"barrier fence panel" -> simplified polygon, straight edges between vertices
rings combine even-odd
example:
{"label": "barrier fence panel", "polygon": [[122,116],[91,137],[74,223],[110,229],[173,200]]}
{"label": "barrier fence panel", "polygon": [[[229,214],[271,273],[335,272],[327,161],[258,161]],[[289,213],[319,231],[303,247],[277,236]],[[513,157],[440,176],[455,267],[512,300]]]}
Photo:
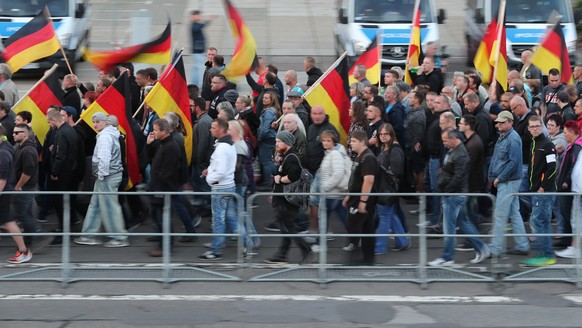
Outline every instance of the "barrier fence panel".
{"label": "barrier fence panel", "polygon": [[[422,288],[426,288],[429,282],[442,281],[494,281],[496,277],[462,270],[462,267],[428,267],[427,262],[427,237],[447,237],[452,235],[428,235],[424,224],[426,220],[425,204],[427,196],[449,196],[454,194],[420,193],[396,193],[392,194],[370,193],[330,194],[326,193],[297,193],[297,195],[321,195],[319,215],[319,233],[300,234],[304,237],[319,238],[319,262],[311,265],[303,265],[261,266],[271,271],[249,278],[250,281],[312,281],[323,285],[330,282],[339,281],[405,281],[419,283]],[[345,196],[347,195],[363,195],[374,196],[383,195],[420,197],[419,233],[393,234],[334,234],[335,237],[398,237],[405,236],[419,238],[419,259],[417,264],[393,265],[356,266],[338,264],[328,264],[329,249],[327,243],[327,234],[328,220],[324,196]],[[282,194],[270,193],[259,193],[250,196],[247,202],[248,214],[252,218],[252,204],[257,197],[276,196]],[[471,196],[489,198],[495,203],[495,197],[490,194],[472,194]],[[293,235],[275,234],[260,234],[261,237],[280,237]],[[474,235],[453,235],[456,237],[469,237]],[[458,194],[465,197],[467,194]]]}

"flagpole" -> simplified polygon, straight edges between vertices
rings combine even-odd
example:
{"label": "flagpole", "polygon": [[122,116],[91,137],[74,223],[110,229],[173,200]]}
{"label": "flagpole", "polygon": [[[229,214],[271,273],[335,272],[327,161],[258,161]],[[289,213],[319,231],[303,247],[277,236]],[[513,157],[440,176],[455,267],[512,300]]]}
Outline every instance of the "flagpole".
{"label": "flagpole", "polygon": [[302,99],[304,99],[313,89],[319,85],[324,78],[328,75],[330,71],[336,67],[343,58],[347,55],[347,51],[346,51],[325,71],[323,75],[321,75],[313,85],[302,95]]}
{"label": "flagpole", "polygon": [[[176,58],[172,63],[171,67],[169,67],[167,72],[163,72],[165,73],[168,73],[175,68],[176,64],[183,55],[184,48],[181,48]],[[143,107],[145,103],[145,97],[144,99],[136,111],[132,116],[132,118],[135,118],[141,110]],[[166,75],[168,74],[163,74]]]}
{"label": "flagpole", "polygon": [[39,81],[38,81],[26,92],[24,96],[23,96],[14,104],[12,108],[14,108],[22,101],[26,98],[27,98],[30,93],[41,83],[51,74],[55,71],[58,66],[59,65],[55,63],[50,69],[46,71]]}
{"label": "flagpole", "polygon": [[[64,59],[69,70],[70,74],[74,74],[67,57],[60,41],[59,39],[59,45],[61,53]],[[53,22],[52,17],[48,8],[48,7],[45,6],[48,16],[48,19],[51,24],[53,24]]]}
{"label": "flagpole", "polygon": [[[498,25],[496,41],[495,45],[496,49],[494,49],[495,66],[494,66],[492,79],[491,84],[494,86],[497,82],[496,78],[498,73],[498,64],[500,49],[502,32],[504,27],[505,21],[506,0],[501,0],[499,9],[498,18]],[[502,86],[504,90],[508,87],[506,86]]]}
{"label": "flagpole", "polygon": [[378,50],[378,73],[378,86],[379,88],[382,84],[382,47],[380,43],[380,29],[378,29],[376,36],[376,43]]}

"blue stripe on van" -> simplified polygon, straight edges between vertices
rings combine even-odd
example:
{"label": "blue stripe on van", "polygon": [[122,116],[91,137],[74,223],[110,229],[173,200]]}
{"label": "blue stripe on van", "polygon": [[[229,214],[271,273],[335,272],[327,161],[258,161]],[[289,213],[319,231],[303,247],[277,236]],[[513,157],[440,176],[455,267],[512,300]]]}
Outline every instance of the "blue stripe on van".
{"label": "blue stripe on van", "polygon": [[[408,44],[410,41],[410,29],[381,29],[382,37],[381,44]],[[371,40],[375,39],[377,29],[373,28],[362,28],[362,32]],[[425,38],[428,33],[428,29],[424,27],[421,31],[421,40]]]}

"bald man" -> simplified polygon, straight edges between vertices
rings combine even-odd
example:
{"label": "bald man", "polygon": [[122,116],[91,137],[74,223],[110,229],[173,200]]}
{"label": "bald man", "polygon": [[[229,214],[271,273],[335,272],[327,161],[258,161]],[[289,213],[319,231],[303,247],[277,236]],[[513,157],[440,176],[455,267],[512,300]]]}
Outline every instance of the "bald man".
{"label": "bald man", "polygon": [[538,68],[530,62],[533,54],[529,49],[521,53],[521,61],[523,65],[521,69],[520,74],[521,78],[525,80],[530,79],[535,79],[540,81],[540,86],[542,86],[542,74],[539,68]]}

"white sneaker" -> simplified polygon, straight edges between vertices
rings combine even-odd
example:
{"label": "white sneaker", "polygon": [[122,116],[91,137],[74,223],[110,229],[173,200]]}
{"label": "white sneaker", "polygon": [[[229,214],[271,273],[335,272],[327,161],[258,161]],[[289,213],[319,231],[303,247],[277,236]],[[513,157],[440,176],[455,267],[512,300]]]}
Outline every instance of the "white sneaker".
{"label": "white sneaker", "polygon": [[94,237],[91,237],[81,236],[79,237],[74,239],[74,241],[76,244],[85,245],[99,245],[103,243]]}
{"label": "white sneaker", "polygon": [[576,248],[574,247],[568,246],[567,248],[561,251],[557,251],[555,252],[556,256],[563,258],[576,258]]}
{"label": "white sneaker", "polygon": [[317,253],[319,253],[321,251],[321,247],[319,245],[315,244],[311,246],[311,248],[312,252]]}
{"label": "white sneaker", "polygon": [[129,246],[129,243],[127,239],[119,240],[115,239],[111,239],[102,246],[109,248],[114,248],[125,247]]}
{"label": "white sneaker", "polygon": [[447,261],[441,258],[438,258],[428,263],[429,266],[440,267],[450,267],[454,266],[455,262],[453,261],[455,260]]}
{"label": "white sneaker", "polygon": [[348,252],[352,252],[356,250],[356,246],[352,243],[349,243],[348,245],[342,248],[344,251]]}
{"label": "white sneaker", "polygon": [[475,264],[479,263],[483,261],[488,258],[489,258],[490,255],[490,251],[486,248],[480,253],[476,253],[476,257],[474,259],[470,260],[470,263]]}

